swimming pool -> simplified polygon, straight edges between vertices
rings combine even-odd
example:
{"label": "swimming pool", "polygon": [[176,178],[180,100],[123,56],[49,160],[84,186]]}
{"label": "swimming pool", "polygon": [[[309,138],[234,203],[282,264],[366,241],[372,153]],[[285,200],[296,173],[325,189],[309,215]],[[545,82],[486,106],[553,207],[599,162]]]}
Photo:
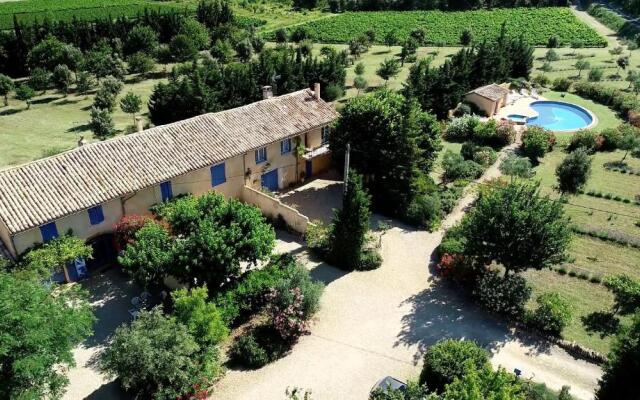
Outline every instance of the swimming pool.
{"label": "swimming pool", "polygon": [[537,117],[528,118],[526,122],[529,125],[539,126],[554,131],[571,131],[585,128],[590,126],[594,122],[594,118],[591,113],[582,107],[573,104],[556,101],[534,101],[529,106],[538,113]]}

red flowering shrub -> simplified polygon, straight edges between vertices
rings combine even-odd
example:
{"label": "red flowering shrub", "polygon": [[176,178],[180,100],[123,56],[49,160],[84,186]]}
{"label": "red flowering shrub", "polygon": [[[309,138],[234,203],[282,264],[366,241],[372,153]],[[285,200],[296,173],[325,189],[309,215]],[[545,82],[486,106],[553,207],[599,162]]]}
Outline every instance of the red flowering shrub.
{"label": "red flowering shrub", "polygon": [[436,266],[436,270],[439,275],[443,277],[462,284],[471,284],[474,280],[475,276],[475,272],[462,254],[455,254],[445,253],[440,257],[440,261]]}
{"label": "red flowering shrub", "polygon": [[128,244],[132,243],[136,232],[152,219],[146,216],[136,215],[128,215],[130,216],[125,216],[115,225],[115,235],[116,247],[118,251],[123,250]]}

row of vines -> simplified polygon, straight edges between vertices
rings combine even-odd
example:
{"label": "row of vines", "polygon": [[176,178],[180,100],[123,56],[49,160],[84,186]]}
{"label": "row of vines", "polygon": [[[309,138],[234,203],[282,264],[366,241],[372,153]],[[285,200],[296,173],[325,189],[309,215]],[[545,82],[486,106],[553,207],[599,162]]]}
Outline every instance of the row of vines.
{"label": "row of vines", "polygon": [[[349,12],[303,24],[315,41],[325,43],[345,43],[369,30],[375,31],[377,42],[382,43],[386,34],[392,30],[396,33],[400,41],[404,40],[414,28],[423,28],[427,30],[426,44],[446,46],[460,44],[460,36],[464,30],[470,30],[475,41],[491,40],[498,36],[502,23],[506,23],[507,31],[514,35],[522,34],[529,44],[541,46],[546,45],[550,37],[556,36],[562,46],[585,47],[603,47],[607,44],[606,40],[588,26],[576,18],[570,9],[563,8],[517,8],[511,9],[478,10],[461,12],[422,11],[408,12]],[[274,39],[275,32],[266,33],[267,39]]]}

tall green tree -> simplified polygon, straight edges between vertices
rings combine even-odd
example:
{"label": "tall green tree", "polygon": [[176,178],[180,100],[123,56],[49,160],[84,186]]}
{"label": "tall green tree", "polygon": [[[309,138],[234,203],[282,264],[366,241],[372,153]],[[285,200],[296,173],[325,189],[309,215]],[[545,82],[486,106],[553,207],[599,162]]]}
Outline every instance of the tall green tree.
{"label": "tall green tree", "polygon": [[219,194],[212,192],[197,198],[188,196],[167,204],[160,214],[169,223],[174,234],[184,236],[177,244],[175,252],[174,274],[183,281],[189,283],[196,282],[200,285],[206,283],[211,292],[218,292],[221,286],[237,278],[241,271],[240,263],[244,262],[253,265],[269,256],[274,246],[275,234],[272,227],[267,224],[260,210],[255,207],[233,199],[226,200]]}
{"label": "tall green tree", "polygon": [[4,106],[8,106],[8,95],[14,88],[14,84],[12,79],[7,76],[3,74],[0,74],[0,94],[4,99]]}
{"label": "tall green tree", "polygon": [[128,92],[120,101],[120,106],[123,112],[131,115],[133,120],[134,126],[136,121],[135,120],[136,114],[140,111],[142,102],[141,97],[132,92]]}
{"label": "tall green tree", "polygon": [[148,26],[141,25],[137,25],[130,30],[126,38],[124,49],[126,54],[133,54],[140,52],[150,55],[154,53],[159,44],[159,37],[158,33]]}
{"label": "tall green tree", "polygon": [[596,392],[596,400],[631,400],[637,398],[638,391],[636,381],[638,376],[640,376],[640,312],[636,312],[631,324],[629,327],[625,327],[617,334],[606,362],[603,367],[604,373],[599,382],[599,386]]}
{"label": "tall green tree", "polygon": [[73,82],[73,78],[71,70],[65,65],[59,65],[54,68],[52,76],[52,80],[58,90],[66,96],[69,92],[71,86]]}
{"label": "tall green tree", "polygon": [[30,50],[28,57],[28,63],[31,68],[40,67],[52,72],[57,65],[66,65],[71,69],[75,70],[78,66],[82,59],[82,54],[80,50],[71,45],[63,42],[50,34]]}
{"label": "tall green tree", "polygon": [[351,166],[368,179],[366,185],[372,197],[373,208],[391,215],[401,215],[415,198],[424,193],[429,180],[426,175],[431,169],[441,146],[440,138],[441,130],[439,123],[432,115],[421,111],[417,103],[391,91],[384,90],[352,99],[344,108],[335,128],[330,136],[330,145],[336,161],[342,162],[347,142],[351,144]]}
{"label": "tall green tree", "polygon": [[385,87],[387,84],[389,79],[397,76],[400,71],[400,64],[396,59],[391,58],[383,60],[376,72],[377,75],[382,78],[385,82]]}
{"label": "tall green tree", "polygon": [[25,279],[15,274],[0,271],[0,308],[2,315],[0,323],[0,372],[2,379],[0,386],[0,397],[7,399],[60,399],[69,380],[59,367],[75,365],[72,349],[91,334],[94,318],[85,293],[77,287],[53,293],[54,287],[47,287],[37,279]]}
{"label": "tall green tree", "polygon": [[173,240],[165,227],[157,222],[149,221],[140,229],[135,233],[133,242],[127,245],[123,253],[118,259],[124,270],[140,285],[145,288],[156,289],[161,287],[164,279],[168,274],[174,259],[174,245]]}
{"label": "tall green tree", "polygon": [[27,109],[30,109],[32,99],[35,95],[33,88],[27,84],[22,83],[15,90],[15,97],[19,100],[21,100],[25,102],[27,106]]}
{"label": "tall green tree", "polygon": [[511,272],[520,272],[530,268],[539,269],[564,261],[571,237],[571,232],[565,216],[562,204],[540,194],[539,184],[526,182],[514,181],[502,187],[490,188],[482,191],[474,209],[464,217],[461,229],[466,240],[465,253],[475,259],[479,265],[488,265],[495,262],[505,267],[505,275]]}
{"label": "tall green tree", "polygon": [[90,113],[90,117],[89,126],[95,137],[101,140],[105,140],[110,137],[114,136],[116,132],[115,126],[111,115],[109,110],[92,107]]}
{"label": "tall green tree", "polygon": [[348,179],[347,189],[343,197],[342,208],[334,212],[330,235],[330,249],[332,262],[337,265],[346,269],[359,269],[362,263],[364,248],[367,242],[367,235],[369,230],[370,218],[370,197],[363,188],[362,180],[361,176],[354,172],[350,172]]}

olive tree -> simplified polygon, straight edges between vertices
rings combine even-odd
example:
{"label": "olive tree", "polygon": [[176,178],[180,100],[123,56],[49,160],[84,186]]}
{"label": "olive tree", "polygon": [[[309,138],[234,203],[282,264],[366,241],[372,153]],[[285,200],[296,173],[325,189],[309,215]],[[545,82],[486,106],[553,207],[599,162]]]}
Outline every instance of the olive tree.
{"label": "olive tree", "polygon": [[493,187],[482,192],[473,210],[465,216],[461,224],[461,232],[468,242],[464,251],[480,265],[488,265],[494,261],[505,268],[505,275],[511,272],[519,272],[531,268],[540,269],[562,261],[566,258],[566,252],[570,243],[571,233],[564,212],[562,204],[540,194],[538,183],[515,181],[502,186]]}
{"label": "olive tree", "polygon": [[555,171],[558,182],[558,189],[563,193],[575,193],[585,185],[591,173],[591,166],[592,160],[585,148],[578,148],[568,155],[558,166]]}

